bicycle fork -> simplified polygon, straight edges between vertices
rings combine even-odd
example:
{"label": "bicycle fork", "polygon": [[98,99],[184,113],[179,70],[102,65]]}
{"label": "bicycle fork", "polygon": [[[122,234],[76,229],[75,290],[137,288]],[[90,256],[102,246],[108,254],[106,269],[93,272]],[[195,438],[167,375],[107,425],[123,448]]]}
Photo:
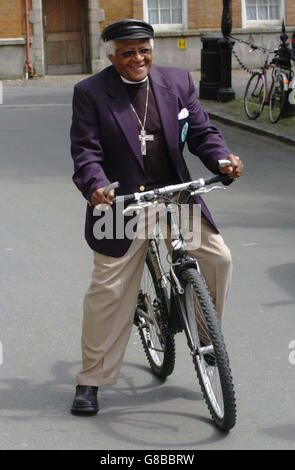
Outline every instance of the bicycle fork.
{"label": "bicycle fork", "polygon": [[[177,315],[179,319],[182,326],[182,330],[184,330],[186,335],[188,345],[192,356],[194,357],[197,355],[201,357],[205,354],[212,354],[214,351],[213,345],[206,345],[196,344],[192,335],[191,330],[188,319],[185,304],[183,298],[184,291],[183,287],[181,295],[179,294],[178,283],[181,287],[181,282],[177,277],[177,285],[174,280],[172,284],[173,299],[175,311],[170,313],[171,314]],[[195,260],[188,260],[185,266],[199,270],[199,266]]]}

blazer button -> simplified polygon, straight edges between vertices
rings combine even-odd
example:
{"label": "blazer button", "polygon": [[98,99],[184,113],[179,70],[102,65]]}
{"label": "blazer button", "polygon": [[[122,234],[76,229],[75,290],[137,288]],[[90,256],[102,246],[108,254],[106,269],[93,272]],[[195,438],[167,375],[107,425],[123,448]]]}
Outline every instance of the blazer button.
{"label": "blazer button", "polygon": [[144,191],[145,189],[145,188],[142,184],[139,188],[140,191]]}

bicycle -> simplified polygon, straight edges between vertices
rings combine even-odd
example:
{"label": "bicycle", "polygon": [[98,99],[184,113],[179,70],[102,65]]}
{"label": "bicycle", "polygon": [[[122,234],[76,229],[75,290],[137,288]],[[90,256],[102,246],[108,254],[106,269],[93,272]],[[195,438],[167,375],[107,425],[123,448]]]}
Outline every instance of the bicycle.
{"label": "bicycle", "polygon": [[174,195],[186,194],[190,197],[196,194],[202,194],[222,187],[218,186],[206,187],[218,182],[231,181],[225,174],[212,177],[129,195],[115,197],[112,202],[129,204],[123,213],[128,214],[164,202],[169,218],[170,232],[175,234],[170,240],[171,256],[169,273],[165,271],[159,245],[159,233],[153,238],[149,238],[146,260],[134,319],[134,323],[138,328],[144,349],[152,372],[155,376],[164,379],[173,372],[175,363],[175,334],[184,331],[201,388],[210,413],[217,427],[224,432],[234,427],[236,420],[236,408],[235,395],[229,360],[216,311],[200,268],[197,261],[186,253],[185,244],[177,215],[173,209],[178,203]]}
{"label": "bicycle", "polygon": [[[279,49],[272,51],[251,44],[251,50],[260,49],[267,55],[261,71],[253,72],[246,86],[244,97],[244,106],[245,112],[248,118],[253,120],[258,118],[261,114],[265,105],[268,105],[268,112],[269,118],[272,123],[278,122],[280,118],[286,101],[288,96],[288,92],[289,88],[295,88],[295,84],[293,80],[294,72],[289,68],[284,66],[284,62],[278,55]],[[268,88],[267,79],[267,71],[272,67],[271,84],[270,88]],[[269,55],[274,52],[275,56],[270,63],[269,61]]]}

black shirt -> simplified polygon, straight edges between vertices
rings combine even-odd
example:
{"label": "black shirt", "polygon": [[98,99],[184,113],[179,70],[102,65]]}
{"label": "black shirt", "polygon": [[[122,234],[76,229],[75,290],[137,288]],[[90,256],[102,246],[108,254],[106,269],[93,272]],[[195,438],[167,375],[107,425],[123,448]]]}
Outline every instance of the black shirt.
{"label": "black shirt", "polygon": [[[145,130],[147,135],[153,135],[154,141],[146,141],[147,154],[143,156],[144,168],[147,177],[146,190],[180,182],[172,163],[169,153],[164,133],[162,127],[160,116],[151,85],[150,87]],[[130,100],[140,120],[143,124],[146,104],[147,81],[137,84],[125,84]],[[138,134],[140,134],[141,126],[136,116]]]}

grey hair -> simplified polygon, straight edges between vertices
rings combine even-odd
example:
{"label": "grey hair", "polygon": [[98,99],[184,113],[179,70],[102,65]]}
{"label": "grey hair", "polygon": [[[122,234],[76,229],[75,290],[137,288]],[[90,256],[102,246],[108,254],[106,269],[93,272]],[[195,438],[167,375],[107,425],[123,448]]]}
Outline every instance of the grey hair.
{"label": "grey hair", "polygon": [[[106,56],[115,55],[115,44],[114,40],[111,40],[104,43],[103,44],[105,50]],[[152,51],[154,47],[154,39],[152,38],[150,38],[150,44]]]}

